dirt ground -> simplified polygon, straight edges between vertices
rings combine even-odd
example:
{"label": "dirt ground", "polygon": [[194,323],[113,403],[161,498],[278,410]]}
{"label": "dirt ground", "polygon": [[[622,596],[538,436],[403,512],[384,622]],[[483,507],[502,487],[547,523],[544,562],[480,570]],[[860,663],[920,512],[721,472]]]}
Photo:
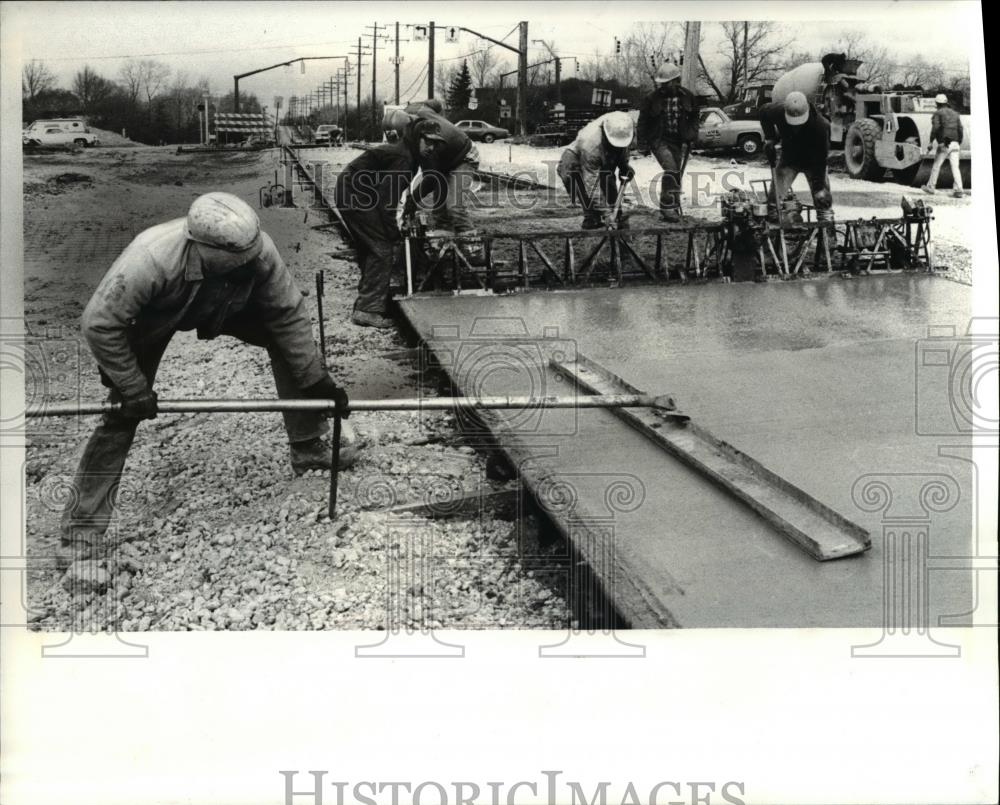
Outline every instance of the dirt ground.
{"label": "dirt ground", "polygon": [[[475,496],[501,487],[486,476],[486,456],[464,443],[450,415],[390,414],[351,416],[363,445],[357,465],[342,474],[337,519],[327,520],[328,472],[296,477],[291,471],[283,428],[278,415],[165,415],[141,425],[119,490],[114,555],[68,591],[50,561],[77,460],[96,418],[36,420],[25,460],[30,618],[37,629],[121,630],[514,627],[561,628],[572,622],[558,583],[526,567],[517,547],[533,540],[532,520],[515,521],[512,505],[500,512]],[[124,246],[145,227],[183,214],[196,195],[223,188],[257,206],[259,188],[275,176],[277,152],[225,155],[178,155],[170,148],[140,147],[25,156],[24,184],[25,324],[61,372],[27,379],[29,400],[104,399],[95,364],[79,334],[79,315],[101,276]],[[324,269],[327,354],[333,376],[356,398],[437,395],[439,383],[397,333],[355,327],[348,322],[357,276],[356,265],[327,256],[342,245],[316,210],[261,208],[260,216],[301,287],[314,295],[316,270]],[[168,349],[156,382],[161,398],[275,396],[266,353],[228,338],[205,342],[181,332]],[[451,518],[385,511],[395,505],[431,502],[439,513],[463,495],[474,495],[470,513]]]}
{"label": "dirt ground", "polygon": [[[564,596],[564,547],[539,540],[534,519],[515,517],[516,505],[493,506],[484,496],[502,488],[486,452],[469,446],[450,415],[390,414],[352,415],[363,445],[358,463],[341,477],[339,514],[332,523],[325,517],[329,474],[292,475],[280,417],[266,414],[162,416],[141,426],[119,492],[114,555],[108,564],[90,569],[97,582],[67,588],[50,562],[73,473],[95,418],[38,420],[32,431],[26,462],[27,540],[30,563],[29,604],[32,622],[40,629],[258,629],[514,627],[562,628],[575,622]],[[107,267],[138,231],[183,213],[197,195],[212,190],[233,191],[257,208],[260,188],[281,175],[277,152],[176,155],[175,149],[140,146],[24,156],[24,268],[26,325],[64,371],[29,380],[28,399],[93,400],[104,398],[93,360],[79,334],[79,315]],[[356,399],[440,394],[441,378],[398,333],[353,327],[348,321],[358,272],[353,262],[330,256],[344,247],[319,210],[260,208],[261,219],[302,288],[314,294],[315,273],[325,270],[327,355],[332,374]],[[226,338],[206,343],[181,332],[169,348],[156,383],[161,398],[275,396],[266,353]],[[521,171],[556,189],[527,209],[485,203],[474,213],[481,229],[525,227],[574,228],[580,223],[553,172],[560,150],[480,143],[483,170],[509,174]],[[769,175],[765,163],[748,165],[695,155],[689,163],[685,207],[692,216],[716,221],[721,188]],[[887,183],[876,184],[832,177],[837,219],[899,215],[900,196],[920,197],[919,191]],[[934,197],[936,253],[966,282],[969,263],[968,201],[939,196]],[[654,210],[656,165],[651,157],[639,158],[629,208],[640,222]],[[402,504],[432,502],[439,513],[469,494],[472,504],[451,518],[389,509]],[[359,152],[345,148],[303,151],[304,158],[337,168]],[[795,186],[808,199],[802,177]]]}

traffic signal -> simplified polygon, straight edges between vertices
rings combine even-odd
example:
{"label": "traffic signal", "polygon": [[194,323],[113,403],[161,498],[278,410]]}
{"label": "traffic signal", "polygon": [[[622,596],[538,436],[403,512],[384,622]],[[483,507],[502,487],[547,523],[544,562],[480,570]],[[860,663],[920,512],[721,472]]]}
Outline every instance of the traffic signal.
{"label": "traffic signal", "polygon": [[615,41],[615,53],[616,55],[620,55],[622,50],[621,45],[621,41],[616,37],[614,41]]}

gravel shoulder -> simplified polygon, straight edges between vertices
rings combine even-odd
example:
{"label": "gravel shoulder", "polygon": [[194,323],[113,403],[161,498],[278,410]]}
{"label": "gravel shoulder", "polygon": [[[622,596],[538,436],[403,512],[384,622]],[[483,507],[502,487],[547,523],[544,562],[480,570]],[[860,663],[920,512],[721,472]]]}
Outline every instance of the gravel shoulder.
{"label": "gravel shoulder", "polygon": [[[26,457],[26,523],[29,564],[29,610],[33,628],[96,630],[328,629],[563,628],[572,620],[558,583],[545,572],[547,547],[525,559],[523,546],[533,532],[529,521],[473,502],[474,515],[447,518],[386,511],[395,505],[481,496],[501,487],[487,478],[485,456],[463,443],[450,415],[355,414],[351,419],[364,445],[357,465],[342,474],[338,515],[332,523],[326,517],[329,473],[293,476],[279,416],[262,414],[162,416],[140,426],[119,491],[114,553],[107,564],[84,568],[70,591],[51,564],[60,515],[77,462],[96,418],[43,420],[31,437]],[[144,227],[183,214],[193,198],[214,188],[235,192],[257,208],[258,190],[275,176],[277,154],[176,155],[172,149],[139,147],[32,156],[25,158],[25,313],[28,329],[51,350],[60,343],[64,376],[39,383],[28,394],[53,399],[103,399],[94,363],[79,334],[79,316],[97,281],[124,246]],[[438,394],[438,377],[425,372],[398,334],[354,327],[348,320],[358,274],[355,264],[328,256],[341,245],[336,235],[313,227],[326,221],[315,210],[264,208],[260,216],[303,290],[312,290],[316,270],[325,269],[327,353],[333,375],[358,398]],[[228,338],[199,342],[192,333],[179,333],[167,351],[156,383],[161,397],[253,397],[274,395],[266,353]]]}

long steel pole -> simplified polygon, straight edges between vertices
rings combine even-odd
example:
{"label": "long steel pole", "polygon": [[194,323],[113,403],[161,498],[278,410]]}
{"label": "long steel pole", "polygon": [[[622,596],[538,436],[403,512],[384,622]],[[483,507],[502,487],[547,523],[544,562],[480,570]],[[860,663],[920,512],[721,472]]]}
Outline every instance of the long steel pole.
{"label": "long steel pole", "polygon": [[[627,394],[615,395],[544,396],[540,397],[518,396],[410,398],[390,399],[357,399],[350,402],[350,411],[417,411],[450,410],[458,408],[500,410],[541,408],[556,409],[578,409],[632,407],[649,407],[670,411],[674,409],[673,400],[667,395]],[[184,413],[235,413],[306,411],[334,414],[336,404],[331,400],[293,399],[173,399],[158,401],[158,411],[163,414]],[[27,418],[104,414],[121,410],[121,404],[104,402],[83,404],[63,403],[47,404],[25,412]]]}

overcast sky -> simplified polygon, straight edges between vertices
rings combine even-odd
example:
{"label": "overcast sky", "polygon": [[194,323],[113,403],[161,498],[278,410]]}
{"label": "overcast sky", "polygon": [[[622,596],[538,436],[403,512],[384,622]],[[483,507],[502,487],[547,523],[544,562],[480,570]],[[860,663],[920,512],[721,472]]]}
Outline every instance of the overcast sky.
{"label": "overcast sky", "polygon": [[[978,2],[759,3],[575,2],[241,2],[88,3],[6,2],[1,5],[3,46],[7,58],[41,59],[67,89],[75,72],[85,65],[112,79],[127,58],[155,58],[186,74],[192,83],[202,75],[210,79],[213,94],[231,92],[233,75],[302,56],[348,55],[361,34],[370,46],[372,24],[387,25],[390,36],[398,19],[404,40],[412,36],[406,25],[434,20],[438,26],[462,25],[517,45],[517,21],[529,21],[529,39],[549,39],[561,56],[591,57],[596,49],[609,55],[615,37],[626,37],[633,22],[704,19],[705,53],[714,52],[718,25],[707,21],[749,18],[782,20],[798,51],[816,52],[848,29],[864,29],[904,59],[919,55],[955,70],[964,70],[970,22],[981,14]],[[298,66],[270,71],[241,81],[241,91],[253,92],[269,107],[275,96],[304,95],[317,87],[341,62],[309,62],[303,75]],[[427,61],[427,42],[402,42],[401,87],[404,98],[424,95],[427,81],[419,76]],[[441,67],[484,44],[471,35],[463,33],[458,43],[447,43],[439,33],[435,55]],[[392,41],[383,41],[376,62],[378,94],[388,98],[393,90]],[[362,57],[362,93],[371,93],[371,56]],[[532,44],[531,61],[547,58],[541,44]],[[564,66],[564,77],[573,76],[571,61]]]}

